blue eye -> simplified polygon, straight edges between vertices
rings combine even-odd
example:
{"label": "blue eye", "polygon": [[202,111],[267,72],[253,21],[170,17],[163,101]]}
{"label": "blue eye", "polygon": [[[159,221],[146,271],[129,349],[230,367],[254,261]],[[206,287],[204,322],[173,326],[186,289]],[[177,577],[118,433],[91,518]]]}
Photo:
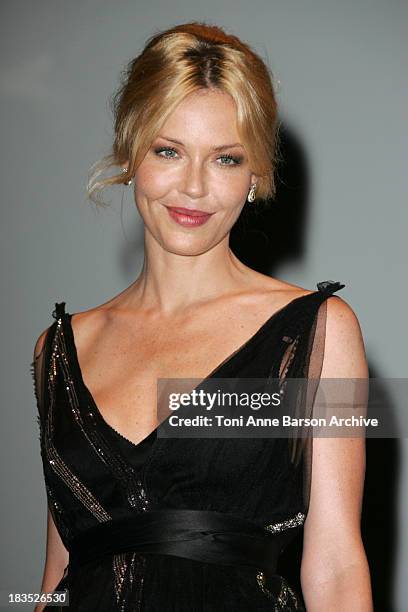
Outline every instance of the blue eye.
{"label": "blue eye", "polygon": [[230,155],[231,154],[225,154],[221,156],[220,157],[219,159],[227,160],[228,163],[224,163],[220,165],[228,165],[226,166],[233,165],[238,165],[241,163],[242,159],[242,158]]}
{"label": "blue eye", "polygon": [[156,154],[160,156],[168,159],[171,159],[175,156],[171,155],[169,156],[167,155],[161,155],[161,153],[166,152],[170,152],[176,154],[177,154],[177,150],[172,147],[159,147],[154,150]]}

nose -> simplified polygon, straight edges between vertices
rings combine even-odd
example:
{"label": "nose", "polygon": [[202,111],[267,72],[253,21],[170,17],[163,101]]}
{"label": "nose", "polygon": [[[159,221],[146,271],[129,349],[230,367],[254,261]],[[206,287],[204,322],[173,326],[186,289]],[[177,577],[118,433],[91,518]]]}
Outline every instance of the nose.
{"label": "nose", "polygon": [[201,198],[207,194],[207,181],[205,168],[200,160],[192,160],[184,169],[183,182],[182,191],[191,198]]}

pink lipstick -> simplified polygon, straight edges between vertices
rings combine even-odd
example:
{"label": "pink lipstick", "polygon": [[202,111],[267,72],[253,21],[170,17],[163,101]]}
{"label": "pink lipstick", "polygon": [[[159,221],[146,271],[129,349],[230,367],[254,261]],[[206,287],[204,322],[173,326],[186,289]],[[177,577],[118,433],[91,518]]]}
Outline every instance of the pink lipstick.
{"label": "pink lipstick", "polygon": [[213,213],[208,213],[195,209],[189,209],[181,207],[166,207],[168,211],[170,216],[178,223],[183,226],[188,227],[200,226],[207,222]]}

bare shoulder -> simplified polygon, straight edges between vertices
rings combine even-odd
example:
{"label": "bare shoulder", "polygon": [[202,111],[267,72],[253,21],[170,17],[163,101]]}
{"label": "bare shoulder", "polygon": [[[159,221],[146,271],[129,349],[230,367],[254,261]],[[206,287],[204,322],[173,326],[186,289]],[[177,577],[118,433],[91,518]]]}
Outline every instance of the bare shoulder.
{"label": "bare shoulder", "polygon": [[262,275],[261,284],[261,296],[258,302],[259,307],[263,312],[264,317],[269,312],[276,312],[288,306],[293,302],[299,299],[315,293],[317,289],[313,290],[278,279]]}
{"label": "bare shoulder", "polygon": [[[352,308],[342,296],[333,294],[325,300],[327,305],[326,324],[326,333],[336,340],[339,340],[341,335],[344,340],[346,335],[353,338],[361,334],[360,324],[356,314]],[[270,279],[264,283],[267,290],[281,292],[293,297],[304,296],[315,293],[317,289],[310,290],[300,286],[262,275],[266,279]]]}
{"label": "bare shoulder", "polygon": [[[322,373],[322,378],[365,378],[369,375],[363,336],[359,320],[353,309],[343,297],[334,294],[325,299],[326,309],[325,344],[324,359]],[[300,297],[315,293],[317,289],[311,290],[260,274],[259,279],[265,289],[266,295],[282,296],[275,300],[283,304]]]}
{"label": "bare shoulder", "polygon": [[365,378],[368,374],[368,370],[363,336],[359,320],[352,307],[340,296],[333,295],[327,298],[325,347],[324,360],[322,374],[322,378]]}
{"label": "bare shoulder", "polygon": [[104,331],[107,325],[111,323],[117,313],[122,310],[124,305],[126,308],[126,297],[132,288],[133,283],[128,287],[119,293],[101,304],[82,311],[78,311],[72,314],[71,319],[71,325],[74,332],[76,341],[78,345],[83,344],[84,346],[97,339],[98,335]]}
{"label": "bare shoulder", "polygon": [[110,302],[106,304],[99,305],[83,311],[72,313],[71,320],[71,326],[74,334],[76,347],[80,350],[84,351],[88,347],[93,345],[93,344],[103,332],[112,316],[112,310],[109,306]]}
{"label": "bare shoulder", "polygon": [[267,294],[271,294],[276,295],[280,294],[289,298],[294,298],[313,293],[317,290],[310,290],[300,286],[257,272],[253,271],[253,275],[252,279],[255,287],[258,287]]}

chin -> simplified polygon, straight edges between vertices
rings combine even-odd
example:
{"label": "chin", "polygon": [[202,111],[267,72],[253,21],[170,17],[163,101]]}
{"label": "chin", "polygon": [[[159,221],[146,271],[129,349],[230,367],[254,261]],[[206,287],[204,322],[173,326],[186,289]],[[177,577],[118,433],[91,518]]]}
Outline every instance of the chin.
{"label": "chin", "polygon": [[165,250],[174,254],[186,256],[194,256],[202,254],[214,247],[215,242],[209,240],[197,239],[192,239],[186,236],[187,237],[179,237],[176,239],[169,239],[161,240],[161,244],[164,249]]}

